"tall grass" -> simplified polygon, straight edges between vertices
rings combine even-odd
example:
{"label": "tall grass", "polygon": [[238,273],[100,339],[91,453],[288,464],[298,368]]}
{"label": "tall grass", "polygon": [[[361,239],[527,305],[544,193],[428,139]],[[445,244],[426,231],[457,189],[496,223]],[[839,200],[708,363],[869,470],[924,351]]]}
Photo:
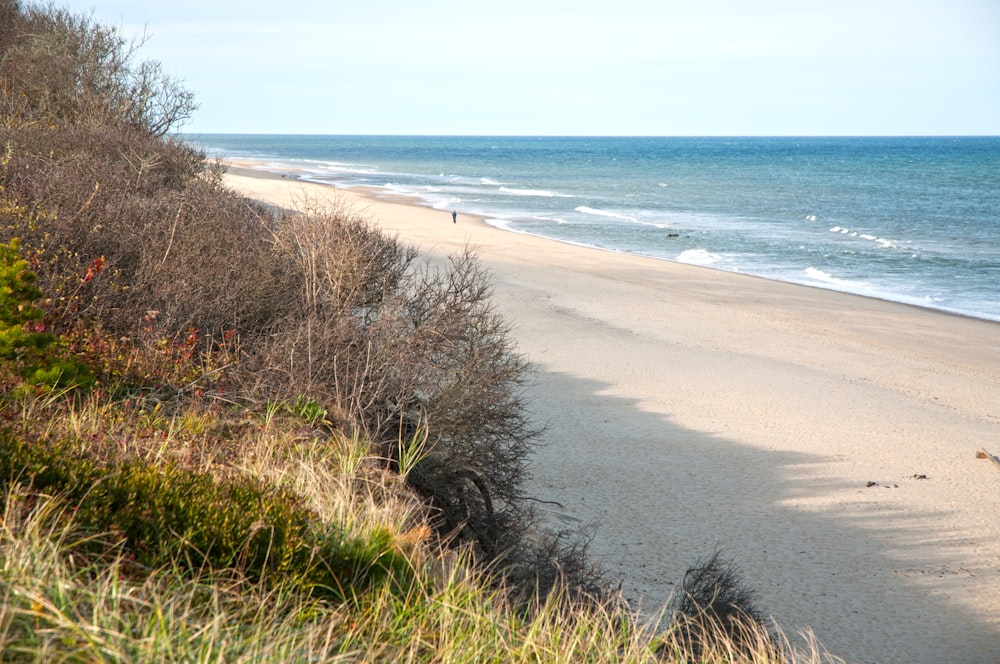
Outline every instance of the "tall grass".
{"label": "tall grass", "polygon": [[606,587],[578,537],[541,532],[522,490],[526,463],[537,433],[522,390],[530,372],[491,301],[490,277],[469,248],[442,266],[420,264],[416,252],[345,207],[280,215],[221,186],[221,168],[167,133],[194,110],[193,98],[156,65],[136,62],[135,47],[113,30],[55,8],[0,0],[0,342],[0,660],[18,662],[825,662],[818,647],[797,654],[756,615],[723,605],[742,596],[733,569],[709,561],[676,615],[666,607],[658,621],[642,622]]}
{"label": "tall grass", "polygon": [[[210,438],[230,420],[249,421],[238,437],[225,441],[230,453],[196,465],[221,477],[249,476],[294,491],[320,522],[333,524],[357,540],[392,533],[385,547],[404,556],[417,581],[404,587],[390,583],[360,587],[340,600],[311,593],[292,578],[249,577],[235,568],[191,567],[189,559],[177,554],[152,567],[141,565],[119,531],[95,531],[81,522],[72,502],[21,483],[6,483],[0,526],[0,647],[5,661],[436,662],[734,662],[758,663],[834,661],[817,646],[799,654],[751,620],[679,620],[664,609],[658,620],[643,623],[616,601],[581,597],[562,585],[528,605],[510,603],[511,593],[467,552],[444,548],[431,537],[426,505],[375,455],[366,439],[337,433],[322,435],[287,408],[277,415],[267,410],[201,408],[193,419],[187,408],[160,415],[157,462],[180,459],[188,447],[210,447]],[[99,433],[137,407],[115,396],[92,397],[82,400],[8,397],[5,406],[46,419],[49,437],[77,437],[100,447]],[[56,407],[67,410],[67,417],[50,417]]]}
{"label": "tall grass", "polygon": [[759,645],[750,653],[733,646],[722,628],[705,626],[700,658],[691,660],[687,632],[634,622],[612,606],[574,602],[557,592],[527,613],[510,609],[501,590],[485,585],[469,560],[455,553],[427,557],[421,571],[425,581],[401,596],[387,587],[342,604],[315,599],[287,585],[269,586],[230,574],[191,574],[171,565],[151,570],[140,569],[112,546],[97,559],[88,554],[93,538],[77,530],[60,499],[12,491],[5,497],[0,534],[0,646],[4,661],[225,662],[728,662],[764,663],[832,661],[818,648],[792,656],[789,649],[777,650],[768,636],[746,626]]}

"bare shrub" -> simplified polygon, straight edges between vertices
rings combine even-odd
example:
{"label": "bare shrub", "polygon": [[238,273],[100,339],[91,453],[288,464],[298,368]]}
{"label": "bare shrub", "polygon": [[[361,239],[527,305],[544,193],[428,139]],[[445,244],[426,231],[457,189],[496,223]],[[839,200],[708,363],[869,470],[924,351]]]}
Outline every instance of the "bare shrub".
{"label": "bare shrub", "polygon": [[727,637],[727,641],[747,655],[759,650],[760,634],[769,634],[770,623],[765,614],[758,606],[755,593],[744,583],[739,568],[733,560],[724,559],[720,551],[715,551],[708,560],[700,561],[686,571],[680,590],[676,595],[673,608],[678,615],[678,628],[697,657],[706,644],[702,641],[706,639],[714,640],[720,632]]}
{"label": "bare shrub", "polygon": [[518,502],[530,441],[537,432],[530,424],[521,390],[528,367],[515,352],[507,325],[492,308],[489,276],[470,249],[452,258],[445,267],[414,263],[415,251],[380,233],[354,212],[342,208],[283,218],[278,231],[277,248],[290,256],[302,278],[296,322],[276,331],[259,370],[269,372],[268,389],[303,389],[326,398],[378,444],[382,455],[394,463],[400,458],[399,445],[426,427],[430,452],[410,472],[407,480],[437,507],[439,531],[473,541],[491,558],[515,544],[512,534],[526,514]]}
{"label": "bare shrub", "polygon": [[414,250],[379,232],[363,217],[342,202],[335,202],[332,207],[321,207],[307,200],[303,202],[304,214],[283,215],[276,237],[278,248],[296,260],[301,278],[300,305],[306,314],[313,316],[333,316],[350,315],[368,324],[387,297],[398,290],[416,254]]}
{"label": "bare shrub", "polygon": [[90,18],[59,9],[50,4],[16,10],[20,5],[5,0],[2,13],[11,19],[11,27],[3,32],[4,41],[0,43],[0,87],[8,123],[62,123],[130,128],[149,136],[162,137],[189,118],[196,106],[192,94],[163,72],[159,62],[135,62],[135,55],[143,41],[129,42],[116,29],[99,24]]}
{"label": "bare shrub", "polygon": [[292,312],[296,276],[273,250],[273,231],[264,212],[238,197],[221,190],[194,183],[184,191],[152,201],[136,210],[136,217],[144,221],[133,290],[141,295],[132,310],[146,306],[159,311],[158,324],[165,332],[193,324],[206,332],[218,333],[235,329],[248,341],[269,331]]}
{"label": "bare shrub", "polygon": [[[40,285],[55,302],[49,313],[51,323],[67,329],[80,319],[98,320],[111,333],[132,336],[146,325],[145,314],[157,311],[155,333],[168,335],[194,324],[206,334],[219,334],[228,329],[262,329],[289,312],[282,304],[293,298],[288,267],[276,264],[273,249],[273,220],[263,209],[196,176],[197,153],[174,142],[144,143],[111,131],[71,129],[50,132],[49,151],[33,131],[7,132],[9,150],[0,177],[8,204],[0,214],[0,232],[20,237],[40,276]],[[140,149],[155,157],[155,165],[142,174],[125,157]],[[103,264],[99,274],[87,272],[96,260]]]}
{"label": "bare shrub", "polygon": [[511,551],[506,570],[506,578],[521,594],[517,599],[526,604],[533,596],[544,597],[561,586],[575,601],[596,601],[609,608],[614,601],[620,604],[619,609],[624,609],[624,602],[617,593],[613,592],[603,569],[594,564],[589,554],[589,546],[595,535],[593,526],[577,530],[539,531],[527,534],[517,548]]}

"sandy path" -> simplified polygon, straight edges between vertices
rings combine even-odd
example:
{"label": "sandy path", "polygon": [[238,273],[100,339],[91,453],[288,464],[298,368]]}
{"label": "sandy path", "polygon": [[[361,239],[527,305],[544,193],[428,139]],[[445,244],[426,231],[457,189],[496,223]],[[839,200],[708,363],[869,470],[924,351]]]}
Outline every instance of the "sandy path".
{"label": "sandy path", "polygon": [[[533,462],[530,489],[537,497],[564,505],[551,514],[555,524],[596,523],[598,528],[592,550],[630,598],[653,610],[662,605],[688,565],[720,548],[738,561],[764,605],[787,632],[810,626],[826,648],[852,662],[1000,662],[1000,469],[974,456],[978,447],[1000,452],[1000,324],[708,269],[592,250],[498,230],[461,213],[454,225],[449,212],[341,193],[381,226],[436,257],[471,243],[494,274],[496,304],[514,325],[519,349],[538,369],[531,391],[533,411],[549,428]],[[234,168],[227,183],[253,196],[282,205],[301,205],[305,197],[334,196],[332,189],[285,179],[254,177]]]}

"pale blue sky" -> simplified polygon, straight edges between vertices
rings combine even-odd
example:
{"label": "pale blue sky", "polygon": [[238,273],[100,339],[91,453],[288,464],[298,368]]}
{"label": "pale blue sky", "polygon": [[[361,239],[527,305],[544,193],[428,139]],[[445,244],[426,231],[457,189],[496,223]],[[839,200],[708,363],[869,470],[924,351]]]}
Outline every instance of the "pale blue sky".
{"label": "pale blue sky", "polygon": [[679,135],[855,135],[1000,134],[1000,0],[604,0],[507,0],[487,3],[465,0],[320,0],[218,2],[213,0],[56,0],[60,6],[92,15],[131,34],[146,30],[150,38],[139,54],[158,61],[197,95],[200,106],[185,132],[383,134]]}

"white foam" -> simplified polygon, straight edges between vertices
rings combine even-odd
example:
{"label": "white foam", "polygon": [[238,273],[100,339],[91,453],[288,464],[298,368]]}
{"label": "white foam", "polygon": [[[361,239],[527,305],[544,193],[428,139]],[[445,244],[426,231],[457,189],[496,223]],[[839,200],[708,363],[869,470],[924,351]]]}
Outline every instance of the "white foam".
{"label": "white foam", "polygon": [[849,281],[835,277],[828,273],[814,267],[809,267],[805,269],[805,273],[811,278],[821,282],[841,287],[851,287],[856,285]]}
{"label": "white foam", "polygon": [[389,182],[382,185],[382,188],[391,192],[395,195],[408,196],[410,197],[421,198],[421,194],[417,193],[411,188],[399,185]]}
{"label": "white foam", "polygon": [[712,265],[721,261],[722,257],[707,250],[703,249],[689,249],[677,256],[676,260],[680,262],[698,265]]}
{"label": "white foam", "polygon": [[523,189],[515,189],[502,186],[498,189],[501,192],[519,196],[525,196],[546,197],[550,198],[554,197],[569,198],[572,196],[565,194],[561,194],[545,190]]}
{"label": "white foam", "polygon": [[446,198],[428,201],[431,203],[431,207],[438,210],[451,209],[462,203],[463,199],[456,197],[446,197]]}
{"label": "white foam", "polygon": [[860,233],[844,227],[835,226],[829,230],[831,232],[858,238],[873,242],[886,249],[898,248],[898,244],[894,241],[867,233]]}
{"label": "white foam", "polygon": [[511,226],[511,220],[497,217],[488,217],[484,219],[487,224],[503,230],[515,232],[523,232]]}
{"label": "white foam", "polygon": [[635,222],[638,220],[633,217],[610,211],[596,209],[585,206],[577,206],[574,211],[586,214]]}

